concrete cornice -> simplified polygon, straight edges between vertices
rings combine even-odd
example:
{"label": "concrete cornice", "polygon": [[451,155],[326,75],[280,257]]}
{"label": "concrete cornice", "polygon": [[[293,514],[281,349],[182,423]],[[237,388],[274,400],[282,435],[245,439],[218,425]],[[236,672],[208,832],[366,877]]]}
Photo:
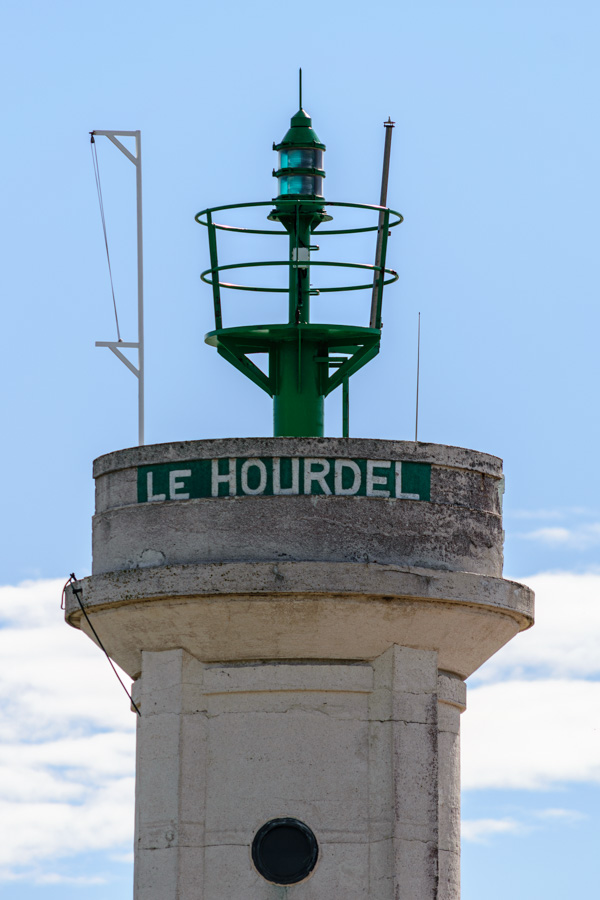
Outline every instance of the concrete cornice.
{"label": "concrete cornice", "polygon": [[[533,623],[533,594],[528,587],[504,579],[470,573],[415,569],[366,563],[285,562],[281,563],[234,563],[161,566],[96,575],[79,582],[82,600],[110,655],[133,677],[140,667],[141,651],[182,647],[202,661],[270,659],[372,659],[394,644],[438,651],[441,669],[465,678],[517,633]],[[66,619],[75,627],[90,631],[71,589],[67,590]]]}
{"label": "concrete cornice", "polygon": [[502,460],[495,456],[464,448],[428,443],[355,438],[279,438],[258,437],[254,438],[229,438],[167,443],[130,448],[103,455],[94,461],[94,477],[97,478],[110,472],[144,465],[191,460],[199,458],[214,458],[252,456],[338,456],[353,458],[390,459],[424,462],[447,467],[479,471],[496,478],[502,478]]}

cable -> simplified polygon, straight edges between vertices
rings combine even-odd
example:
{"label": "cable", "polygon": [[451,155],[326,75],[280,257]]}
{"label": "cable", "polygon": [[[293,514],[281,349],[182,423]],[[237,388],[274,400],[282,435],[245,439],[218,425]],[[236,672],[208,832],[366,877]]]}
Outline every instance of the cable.
{"label": "cable", "polygon": [[98,195],[101,219],[102,223],[108,265],[111,288],[116,325],[118,341],[121,342],[121,338],[117,310],[113,281],[107,236],[104,208],[101,187],[97,150],[93,132],[91,132],[91,150],[94,172]]}
{"label": "cable", "polygon": [[61,607],[60,605],[61,610],[65,610],[65,597],[66,589],[68,586],[72,581],[72,576],[69,576],[69,578],[65,583],[62,590],[61,599]]}
{"label": "cable", "polygon": [[95,637],[98,644],[105,654],[116,676],[124,690],[130,700],[132,705],[139,716],[142,716],[139,709],[117,671],[113,662],[98,635],[82,603],[80,595],[83,592],[81,588],[73,586],[73,583],[77,581],[75,574],[71,573],[63,589],[63,597],[68,585],[71,584],[73,592],[77,598],[79,605],[92,632]]}

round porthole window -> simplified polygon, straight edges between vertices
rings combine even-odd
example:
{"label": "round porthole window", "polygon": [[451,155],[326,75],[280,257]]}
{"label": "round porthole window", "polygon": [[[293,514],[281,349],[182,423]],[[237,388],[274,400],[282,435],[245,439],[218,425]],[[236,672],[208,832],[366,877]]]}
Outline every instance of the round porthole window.
{"label": "round porthole window", "polygon": [[299,820],[292,818],[277,818],[269,821],[259,829],[252,843],[252,859],[257,870],[267,881],[277,884],[286,885],[294,884],[303,880],[314,870],[318,857],[318,845],[312,830]]}

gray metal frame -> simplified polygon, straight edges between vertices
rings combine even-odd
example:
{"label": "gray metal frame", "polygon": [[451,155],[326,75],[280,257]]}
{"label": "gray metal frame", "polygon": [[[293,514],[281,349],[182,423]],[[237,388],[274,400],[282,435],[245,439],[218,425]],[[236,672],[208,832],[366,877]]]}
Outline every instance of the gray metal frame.
{"label": "gray metal frame", "polygon": [[[106,347],[114,353],[138,379],[138,441],[140,446],[144,445],[145,416],[144,403],[144,318],[143,295],[143,242],[142,219],[142,175],[141,134],[140,130],[132,131],[95,130],[91,133],[95,136],[105,136],[136,166],[136,207],[137,229],[137,265],[138,309],[138,330],[137,341],[133,342],[115,341],[95,341],[95,347]],[[136,151],[134,156],[121,142],[117,137],[135,137]],[[125,348],[138,349],[138,363],[137,367],[120,351]]]}

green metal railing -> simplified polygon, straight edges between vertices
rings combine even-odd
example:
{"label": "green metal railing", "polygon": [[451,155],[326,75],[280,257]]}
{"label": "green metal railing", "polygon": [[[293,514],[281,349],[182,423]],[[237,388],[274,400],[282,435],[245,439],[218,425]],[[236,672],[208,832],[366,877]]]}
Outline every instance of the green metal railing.
{"label": "green metal railing", "polygon": [[[345,207],[384,213],[381,267],[370,264],[319,260],[311,260],[301,263],[294,259],[245,262],[223,265],[218,265],[218,256],[216,230],[240,233],[283,236],[289,233],[283,229],[258,229],[227,225],[213,221],[213,213],[228,210],[272,206],[274,201],[263,201],[219,206],[203,210],[195,216],[196,221],[208,228],[211,267],[200,273],[201,280],[212,286],[216,329],[222,328],[221,288],[245,291],[273,293],[289,293],[289,287],[252,286],[223,281],[215,277],[220,272],[238,269],[284,266],[289,269],[308,268],[319,266],[367,270],[374,274],[379,271],[376,325],[380,330],[383,287],[397,281],[399,277],[395,271],[385,267],[389,231],[404,220],[399,212],[374,205],[329,201],[302,201],[288,201],[299,208],[314,204],[315,208],[332,207]],[[332,235],[343,235],[379,231],[379,224],[357,228],[335,229],[320,229],[312,233],[321,237]],[[311,293],[315,294],[372,289],[372,281],[368,283],[327,287],[313,287]],[[394,221],[389,221],[392,215],[397,217]]]}
{"label": "green metal railing", "polygon": [[[319,436],[323,434],[323,398],[339,385],[343,386],[343,432],[347,438],[349,427],[349,378],[379,352],[383,288],[399,279],[398,273],[385,266],[388,239],[391,229],[403,221],[402,215],[393,210],[375,205],[303,199],[278,200],[274,217],[280,216],[283,205],[288,228],[249,228],[215,222],[212,215],[223,211],[273,206],[275,201],[223,205],[203,210],[194,218],[208,229],[210,267],[201,273],[201,280],[212,287],[216,329],[205,336],[206,342],[216,347],[221,355],[274,398],[275,435]],[[287,293],[289,297],[289,319],[287,324],[223,327],[221,289],[267,293]],[[376,298],[373,327],[310,323],[309,298],[320,294],[371,289]],[[220,265],[218,260],[217,231],[262,235],[288,236],[290,240],[290,258],[285,260],[252,261]],[[361,263],[310,259],[311,237],[367,233],[381,232],[380,265]],[[285,267],[289,273],[288,287],[255,286],[222,280],[222,273],[234,270]],[[324,213],[329,206],[376,212],[380,218],[378,224],[353,228],[321,229],[320,224],[332,218]],[[327,267],[370,272],[371,281],[344,285],[318,286],[310,284],[311,269]],[[268,373],[259,368],[247,355],[266,352],[269,360]]]}

